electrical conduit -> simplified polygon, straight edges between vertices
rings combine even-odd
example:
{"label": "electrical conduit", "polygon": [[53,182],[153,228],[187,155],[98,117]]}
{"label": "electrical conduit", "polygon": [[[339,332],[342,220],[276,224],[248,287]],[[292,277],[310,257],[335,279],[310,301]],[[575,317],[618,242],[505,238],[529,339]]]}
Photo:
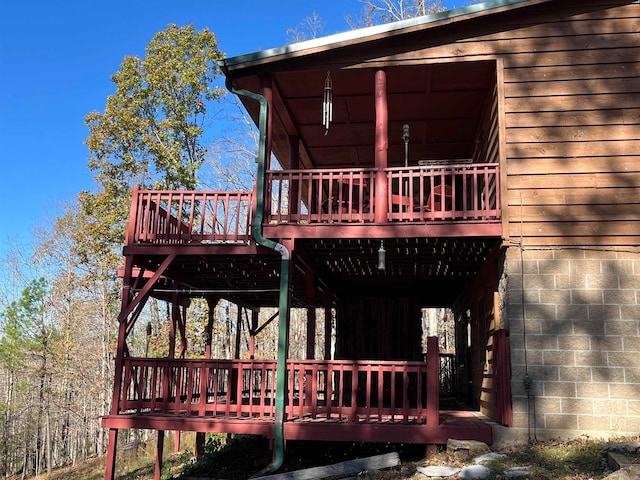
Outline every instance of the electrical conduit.
{"label": "electrical conduit", "polygon": [[260,105],[259,122],[259,138],[257,182],[257,204],[253,230],[254,238],[257,244],[277,251],[281,256],[280,286],[279,299],[279,319],[278,352],[276,376],[276,392],[274,434],[274,455],[272,463],[252,476],[253,478],[269,474],[279,469],[284,459],[284,431],[285,389],[287,353],[287,337],[289,314],[289,297],[288,293],[290,253],[284,245],[264,237],[262,227],[264,215],[264,205],[267,153],[266,149],[267,127],[268,103],[264,96],[250,91],[234,87],[227,71],[226,85],[228,90],[235,94],[257,101]]}

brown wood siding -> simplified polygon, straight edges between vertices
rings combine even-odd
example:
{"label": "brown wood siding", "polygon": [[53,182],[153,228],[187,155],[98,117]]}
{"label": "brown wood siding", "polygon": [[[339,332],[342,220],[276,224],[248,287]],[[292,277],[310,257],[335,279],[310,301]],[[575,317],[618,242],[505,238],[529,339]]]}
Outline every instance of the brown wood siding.
{"label": "brown wood siding", "polygon": [[[505,58],[504,78],[506,145],[508,188],[506,201],[509,214],[508,235],[533,245],[636,245],[640,236],[640,207],[637,194],[640,186],[640,65],[637,50],[640,26],[640,5],[635,4],[567,17],[546,25],[528,27],[518,33],[530,33],[533,48],[541,50],[539,54],[528,51]],[[548,51],[550,46],[556,46],[557,52]]]}
{"label": "brown wood siding", "polygon": [[416,64],[498,59],[502,65],[504,115],[501,119],[505,133],[503,141],[507,183],[503,206],[507,221],[504,235],[531,245],[634,245],[640,242],[640,45],[640,4],[613,0],[604,0],[597,2],[553,2],[505,15],[487,31],[481,22],[472,27],[454,26],[440,37],[437,30],[428,32],[431,47],[370,59],[357,66]]}

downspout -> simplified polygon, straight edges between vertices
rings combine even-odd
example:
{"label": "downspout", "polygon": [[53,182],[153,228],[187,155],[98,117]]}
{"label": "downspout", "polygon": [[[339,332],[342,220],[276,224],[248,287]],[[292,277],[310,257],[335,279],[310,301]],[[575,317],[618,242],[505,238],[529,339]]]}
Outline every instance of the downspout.
{"label": "downspout", "polygon": [[226,75],[226,86],[229,91],[237,95],[243,96],[259,102],[260,106],[259,121],[259,138],[257,182],[257,205],[253,231],[254,238],[257,244],[277,251],[281,256],[280,286],[279,301],[279,321],[276,394],[274,432],[274,455],[272,463],[251,477],[257,477],[269,474],[279,469],[284,461],[284,432],[285,390],[287,351],[287,341],[289,298],[288,294],[290,253],[284,245],[264,237],[262,227],[264,215],[264,204],[267,154],[266,149],[268,104],[264,96],[247,90],[234,87],[228,71],[221,65]]}

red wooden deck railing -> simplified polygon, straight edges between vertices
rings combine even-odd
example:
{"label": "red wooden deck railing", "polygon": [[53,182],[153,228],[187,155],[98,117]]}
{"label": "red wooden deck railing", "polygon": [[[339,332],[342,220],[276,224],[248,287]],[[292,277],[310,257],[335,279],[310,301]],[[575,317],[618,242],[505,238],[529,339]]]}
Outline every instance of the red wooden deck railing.
{"label": "red wooden deck railing", "polygon": [[[498,164],[490,163],[460,163],[385,169],[388,189],[388,221],[439,221],[443,220],[496,221],[500,219],[499,176]],[[361,223],[374,221],[375,169],[323,169],[319,170],[279,170],[267,172],[267,183],[270,187],[266,218],[270,223],[329,223],[342,222]]]}
{"label": "red wooden deck railing", "polygon": [[275,170],[267,172],[267,184],[269,188],[266,204],[266,221],[274,223],[294,223],[373,222],[373,188],[375,176],[375,169],[315,169],[313,170]]}
{"label": "red wooden deck railing", "polygon": [[389,221],[423,221],[446,220],[485,221],[500,220],[499,174],[498,163],[488,163],[474,164],[462,163],[458,164],[434,165],[386,169],[388,181],[389,197]]}
{"label": "red wooden deck railing", "polygon": [[158,244],[219,243],[247,242],[250,237],[253,214],[253,192],[185,191],[142,190],[135,187],[133,192],[130,216],[127,233],[127,244],[136,243]]}
{"label": "red wooden deck railing", "polygon": [[[136,187],[133,193],[127,236],[127,244],[160,244],[245,243],[249,241],[254,214],[254,194],[250,192],[178,191],[141,190]],[[468,164],[462,163],[386,169],[388,193],[388,222],[436,222],[440,221],[499,222],[501,213],[498,164]],[[267,172],[267,192],[265,224],[289,224],[374,223],[375,169],[318,170],[280,170]]]}
{"label": "red wooden deck railing", "polygon": [[[355,423],[360,422],[385,421],[402,424],[438,425],[438,359],[436,351],[435,362],[341,361],[303,360],[289,361],[287,367],[286,421],[321,419]],[[276,360],[210,360],[125,358],[123,366],[123,381],[118,406],[118,414],[136,414],[149,415],[259,419],[274,418]]]}

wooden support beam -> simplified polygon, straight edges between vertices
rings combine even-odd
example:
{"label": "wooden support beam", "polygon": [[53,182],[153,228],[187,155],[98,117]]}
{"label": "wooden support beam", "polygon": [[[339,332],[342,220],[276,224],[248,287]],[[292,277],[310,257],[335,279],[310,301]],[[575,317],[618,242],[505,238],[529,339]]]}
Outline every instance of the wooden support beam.
{"label": "wooden support beam", "polygon": [[268,105],[267,112],[267,132],[265,149],[266,147],[266,170],[270,170],[270,160],[272,147],[273,103],[273,83],[270,76],[265,75],[260,77],[261,85],[261,93],[265,99]]}
{"label": "wooden support beam", "polygon": [[[175,253],[167,256],[163,262],[154,273],[153,275],[136,296],[136,297],[129,300],[126,306],[124,304],[118,317],[119,322],[123,322],[133,310],[136,306],[149,292],[175,258]],[[123,288],[130,288],[125,283]],[[125,278],[127,275],[126,270],[125,272]]]}
{"label": "wooden support beam", "polygon": [[387,153],[388,149],[388,115],[387,92],[387,85],[386,72],[382,69],[378,69],[375,74],[375,152],[374,154],[376,171],[375,184],[375,223],[386,223],[388,212],[388,192],[387,175],[384,170],[388,165]]}
{"label": "wooden support beam", "polygon": [[178,315],[177,319],[179,332],[180,332],[180,347],[178,355],[178,358],[184,358],[188,347],[188,342],[186,334],[186,320],[187,310],[185,306],[182,306],[182,312],[180,315],[179,305],[177,305],[178,311]]}
{"label": "wooden support beam", "polygon": [[164,430],[158,430],[157,435],[156,454],[154,474],[154,480],[161,480],[162,467],[163,459],[164,437]]}
{"label": "wooden support beam", "polygon": [[235,344],[234,349],[234,358],[239,360],[240,356],[241,343],[242,323],[242,307],[238,306],[237,305],[236,324]]}
{"label": "wooden support beam", "polygon": [[174,453],[179,453],[181,448],[181,431],[177,430],[174,433]]}
{"label": "wooden support beam", "polygon": [[141,313],[149,297],[147,296],[141,300],[136,307],[126,323],[126,332],[125,337],[128,337],[135,324]]}
{"label": "wooden support beam", "polygon": [[316,310],[315,306],[316,300],[316,289],[314,272],[307,268],[305,276],[307,295],[307,332],[306,330],[307,337],[306,358],[310,360],[316,359],[315,358],[316,316]]}
{"label": "wooden support beam", "polygon": [[259,311],[256,310],[252,310],[252,315],[250,333],[250,358],[253,359],[255,358],[255,343],[258,326],[259,318]]}
{"label": "wooden support beam", "polygon": [[[123,269],[123,283],[121,293],[121,311],[123,311],[127,308],[133,297],[131,289],[133,273],[133,256],[125,256],[125,265]],[[139,278],[139,276],[136,280],[136,283]]]}
{"label": "wooden support beam", "polygon": [[279,317],[279,311],[278,311],[272,315],[266,322],[255,330],[255,335],[257,335],[272,322],[277,318]]}
{"label": "wooden support beam", "polygon": [[[299,148],[300,138],[296,135],[289,135],[289,170],[296,170],[300,168]],[[299,196],[300,186],[298,181],[294,179],[291,183],[289,190],[289,206],[291,214],[298,214],[298,206],[300,202]]]}
{"label": "wooden support beam", "polygon": [[439,354],[438,337],[428,337],[427,340],[427,417],[427,425],[431,427],[439,426]]}
{"label": "wooden support beam", "polygon": [[179,311],[179,307],[175,303],[171,305],[171,320],[169,326],[170,329],[169,334],[169,347],[168,358],[175,358],[176,336],[176,331],[178,324]]}
{"label": "wooden support beam", "polygon": [[500,292],[496,290],[493,294],[493,300],[494,322],[494,327],[496,331],[502,328],[500,310]]}
{"label": "wooden support beam", "polygon": [[326,360],[331,360],[332,333],[332,312],[331,293],[328,291],[324,291],[324,325],[325,331],[324,358]]}
{"label": "wooden support beam", "polygon": [[195,452],[196,458],[200,458],[204,453],[205,441],[206,433],[204,432],[196,432],[195,445]]}
{"label": "wooden support beam", "polygon": [[115,363],[114,384],[111,407],[111,413],[115,415],[119,413],[119,402],[122,386],[123,360],[127,350],[126,345],[126,323],[122,321],[119,325]]}
{"label": "wooden support beam", "polygon": [[208,320],[207,325],[205,329],[205,337],[206,341],[205,350],[205,358],[210,359],[211,355],[212,333],[215,316],[215,308],[219,300],[219,297],[207,296],[206,299],[208,307]]}
{"label": "wooden support beam", "polygon": [[118,430],[114,428],[109,429],[108,440],[107,453],[105,473],[105,480],[115,480],[116,453],[117,445],[117,434]]}
{"label": "wooden support beam", "polygon": [[296,248],[296,263],[302,264],[304,268],[314,273],[316,278],[315,279],[316,284],[325,292],[330,292],[329,283],[333,284],[333,279],[328,282],[322,277],[326,273],[309,254],[302,246],[298,245]]}

